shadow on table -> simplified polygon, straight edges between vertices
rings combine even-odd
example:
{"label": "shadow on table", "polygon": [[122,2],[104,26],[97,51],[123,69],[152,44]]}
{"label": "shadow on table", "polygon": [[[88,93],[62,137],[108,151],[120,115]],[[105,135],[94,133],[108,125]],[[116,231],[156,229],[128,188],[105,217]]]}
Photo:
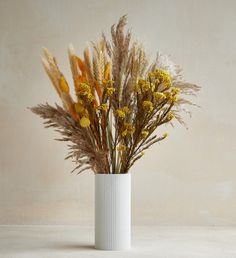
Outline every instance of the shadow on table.
{"label": "shadow on table", "polygon": [[91,244],[83,243],[60,243],[56,242],[58,243],[51,243],[44,247],[47,249],[60,250],[74,251],[78,251],[95,250],[95,246]]}
{"label": "shadow on table", "polygon": [[46,253],[57,252],[61,253],[72,252],[92,252],[95,248],[93,241],[85,239],[80,239],[77,237],[73,237],[73,231],[72,234],[72,239],[70,239],[69,235],[65,233],[65,239],[61,239],[59,233],[54,231],[50,227],[50,231],[46,233],[42,230],[44,228],[34,227],[20,227],[16,228],[12,227],[0,227],[0,258],[2,254],[7,255],[12,257],[17,254],[22,253],[32,252],[36,254],[41,252]]}

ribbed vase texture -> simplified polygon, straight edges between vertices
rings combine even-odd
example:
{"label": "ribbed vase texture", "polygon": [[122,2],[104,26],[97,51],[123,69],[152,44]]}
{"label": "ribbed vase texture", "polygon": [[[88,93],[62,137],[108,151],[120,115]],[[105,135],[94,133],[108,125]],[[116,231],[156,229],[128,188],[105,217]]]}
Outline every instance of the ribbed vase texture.
{"label": "ribbed vase texture", "polygon": [[95,248],[105,250],[120,250],[129,249],[131,244],[131,174],[96,174],[95,177]]}

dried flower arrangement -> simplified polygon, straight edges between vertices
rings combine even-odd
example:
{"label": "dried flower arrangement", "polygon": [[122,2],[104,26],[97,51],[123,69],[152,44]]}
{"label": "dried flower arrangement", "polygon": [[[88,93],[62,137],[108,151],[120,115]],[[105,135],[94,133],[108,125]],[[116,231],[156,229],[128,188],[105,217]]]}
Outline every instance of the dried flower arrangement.
{"label": "dried flower arrangement", "polygon": [[63,107],[57,105],[53,107],[46,103],[30,108],[33,112],[46,120],[45,125],[56,129],[63,137],[58,140],[71,142],[67,159],[71,157],[76,164],[74,171],[78,169],[79,173],[91,168],[95,173],[115,174],[120,173],[127,173],[136,161],[142,157],[144,151],[154,144],[161,141],[167,137],[166,133],[160,136],[155,133],[156,128],[164,124],[172,123],[175,118],[180,124],[185,124],[179,113],[186,111],[184,105],[196,105],[189,100],[184,99],[183,95],[195,95],[200,87],[183,81],[182,71],[179,66],[170,61],[168,57],[158,53],[155,61],[149,65],[144,49],[136,42],[131,42],[131,31],[124,31],[127,19],[124,15],[117,24],[111,27],[111,42],[109,42],[103,34],[101,40],[85,49],[83,60],[77,56],[71,45],[68,51],[76,96],[76,102],[71,98],[69,86],[64,76],[59,69],[55,58],[45,48],[42,60],[45,69],[50,79],[62,101]]}

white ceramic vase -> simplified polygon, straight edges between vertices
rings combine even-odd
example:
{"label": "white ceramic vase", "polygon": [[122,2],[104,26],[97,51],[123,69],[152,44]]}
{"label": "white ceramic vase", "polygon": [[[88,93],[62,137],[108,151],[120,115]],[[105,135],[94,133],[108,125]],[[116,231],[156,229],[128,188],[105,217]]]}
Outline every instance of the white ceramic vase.
{"label": "white ceramic vase", "polygon": [[96,174],[95,177],[95,248],[103,250],[122,250],[129,249],[131,244],[131,174]]}

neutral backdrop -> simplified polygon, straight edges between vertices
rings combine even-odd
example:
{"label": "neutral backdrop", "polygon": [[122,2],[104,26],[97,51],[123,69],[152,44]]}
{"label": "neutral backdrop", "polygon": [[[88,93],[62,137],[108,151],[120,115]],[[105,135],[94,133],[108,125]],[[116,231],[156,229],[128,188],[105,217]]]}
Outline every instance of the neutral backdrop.
{"label": "neutral backdrop", "polygon": [[111,0],[91,1],[42,0],[38,1],[16,0],[0,0],[0,224],[64,224],[93,225],[94,211],[94,176],[91,171],[80,175],[70,174],[74,164],[63,160],[66,153],[66,144],[52,140],[59,136],[50,129],[44,129],[41,120],[26,108],[46,101],[52,104],[60,101],[43,70],[40,60],[42,46],[46,46],[56,55],[60,65],[67,78],[71,78],[67,56],[67,45],[72,42],[80,55],[88,41],[98,40],[101,30],[109,34],[109,28],[124,14],[128,14],[129,24],[135,37],[141,41],[150,54],[150,58],[154,58],[157,50],[171,55],[173,60],[184,68],[186,79],[203,87],[197,101],[201,108],[194,108],[192,118],[186,118],[189,130],[177,125],[174,129],[167,127],[163,129],[171,134],[168,139],[148,151],[132,170],[132,193],[133,223],[139,225],[236,225],[236,171],[235,167],[236,149],[235,133],[236,129],[235,113],[236,103],[236,1],[200,1],[187,0],[165,1]]}

